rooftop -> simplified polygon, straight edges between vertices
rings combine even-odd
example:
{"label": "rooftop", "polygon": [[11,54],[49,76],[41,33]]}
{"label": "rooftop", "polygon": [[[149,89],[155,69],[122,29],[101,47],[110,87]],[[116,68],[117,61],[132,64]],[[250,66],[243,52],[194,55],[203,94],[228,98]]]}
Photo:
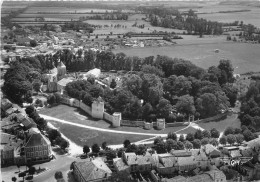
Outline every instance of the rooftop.
{"label": "rooftop", "polygon": [[25,147],[30,147],[42,145],[50,145],[50,141],[43,135],[40,133],[34,133],[36,134],[32,134],[29,138],[27,142],[24,146]]}
{"label": "rooftop", "polygon": [[87,161],[79,162],[74,163],[75,166],[79,171],[85,180],[86,181],[90,181],[105,178],[109,176],[112,172],[103,161],[101,158],[97,158],[91,161]]}

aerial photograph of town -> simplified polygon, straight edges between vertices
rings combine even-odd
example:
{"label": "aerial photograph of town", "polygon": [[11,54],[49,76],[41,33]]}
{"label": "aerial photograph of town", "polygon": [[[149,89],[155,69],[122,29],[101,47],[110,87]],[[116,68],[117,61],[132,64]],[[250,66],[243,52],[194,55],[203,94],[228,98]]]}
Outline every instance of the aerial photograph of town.
{"label": "aerial photograph of town", "polygon": [[260,182],[260,0],[254,0],[37,0],[1,0],[1,53],[0,64],[1,138],[1,165],[0,182],[197,182]]}

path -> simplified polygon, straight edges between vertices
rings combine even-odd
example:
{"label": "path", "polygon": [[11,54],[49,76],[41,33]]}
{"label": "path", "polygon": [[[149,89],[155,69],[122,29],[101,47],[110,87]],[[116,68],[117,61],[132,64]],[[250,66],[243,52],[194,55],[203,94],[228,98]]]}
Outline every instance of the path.
{"label": "path", "polygon": [[51,120],[62,123],[71,125],[76,126],[83,128],[95,130],[100,131],[113,133],[126,134],[140,135],[149,136],[158,136],[165,137],[168,135],[166,134],[162,134],[146,133],[132,132],[126,131],[122,131],[107,129],[95,127],[85,125],[76,123],[74,123],[60,119],[53,117],[41,114],[40,113],[40,117],[41,117],[47,120]]}
{"label": "path", "polygon": [[[116,133],[121,134],[129,134],[138,135],[153,136],[153,137],[135,142],[136,145],[143,144],[149,144],[153,143],[153,139],[154,139],[157,137],[163,137],[163,138],[167,137],[167,134],[163,134],[145,133],[133,132],[123,131],[113,130],[95,127],[83,125],[83,124],[74,123],[67,121],[63,120],[53,117],[41,114],[39,116],[47,120],[51,120],[62,123],[80,127],[84,128],[89,129],[106,132]],[[76,154],[76,153],[81,150],[78,148],[81,148],[66,137],[63,134],[63,137],[67,139],[70,143],[70,147],[68,147],[72,150],[70,150],[71,154]],[[115,149],[123,147],[122,143],[117,145],[109,145],[108,147]],[[184,128],[177,131],[175,133],[183,130],[189,127],[190,126],[194,127],[191,122],[189,125]],[[54,126],[50,124],[51,127],[55,127]],[[180,134],[177,134],[177,136],[178,138]]]}

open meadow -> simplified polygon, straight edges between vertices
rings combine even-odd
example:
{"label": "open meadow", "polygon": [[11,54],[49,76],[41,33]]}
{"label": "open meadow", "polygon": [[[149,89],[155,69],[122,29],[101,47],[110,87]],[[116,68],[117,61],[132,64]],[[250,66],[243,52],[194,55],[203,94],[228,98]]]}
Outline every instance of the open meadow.
{"label": "open meadow", "polygon": [[[249,72],[251,71],[256,72],[260,72],[260,63],[259,59],[260,55],[260,45],[258,44],[241,43],[225,42],[218,42],[198,43],[197,44],[195,40],[194,43],[187,44],[182,44],[180,43],[173,46],[165,47],[155,47],[135,48],[117,49],[112,51],[115,53],[123,52],[128,56],[133,56],[133,55],[141,57],[153,56],[162,55],[168,56],[174,58],[182,58],[188,60],[197,65],[205,69],[209,68],[209,67],[214,65],[218,65],[221,59],[227,59],[231,60],[234,68],[235,68],[234,72],[239,74]],[[219,53],[215,53],[215,49],[219,49]]]}

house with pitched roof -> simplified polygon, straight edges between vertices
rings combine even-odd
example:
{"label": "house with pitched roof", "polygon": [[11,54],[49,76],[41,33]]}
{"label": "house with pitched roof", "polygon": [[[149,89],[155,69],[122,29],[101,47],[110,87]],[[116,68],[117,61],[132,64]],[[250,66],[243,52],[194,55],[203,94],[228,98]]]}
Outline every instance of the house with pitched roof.
{"label": "house with pitched roof", "polygon": [[12,165],[14,162],[14,149],[10,143],[12,137],[16,137],[15,136],[4,133],[1,133],[1,144],[0,148],[1,152],[1,165],[5,166],[8,165]]}
{"label": "house with pitched roof", "polygon": [[5,133],[4,134],[1,130],[1,143],[0,147],[1,153],[1,164],[2,166],[6,166],[15,164],[17,160],[20,156],[20,150],[23,143],[24,142],[16,137],[16,136]]}
{"label": "house with pitched roof", "polygon": [[1,117],[3,117],[7,115],[6,111],[11,108],[12,108],[12,103],[7,99],[2,99],[1,102]]}
{"label": "house with pitched roof", "polygon": [[178,171],[182,172],[183,171],[188,171],[193,170],[198,167],[196,166],[198,165],[196,160],[194,156],[193,156],[191,151],[183,150],[171,150],[171,152],[170,153],[175,157],[176,161],[175,167],[176,167]]}
{"label": "house with pitched roof", "polygon": [[156,171],[160,174],[173,174],[177,169],[178,168],[174,165],[177,163],[177,159],[173,155],[169,153],[164,153],[166,154],[158,154],[159,161],[159,165],[157,166]]}
{"label": "house with pitched roof", "polygon": [[119,158],[113,159],[113,164],[116,170],[119,172],[123,171],[126,172],[130,173],[131,172],[149,172],[153,169],[157,167],[159,163],[158,155],[152,155],[149,153],[144,154],[146,155],[137,155],[134,153],[125,153],[125,151],[122,155],[122,158]]}
{"label": "house with pitched roof", "polygon": [[75,177],[75,179],[79,182],[96,182],[107,181],[109,176],[111,176],[112,172],[104,162],[101,158],[95,158],[94,160],[90,159],[90,161],[74,162],[73,165],[73,173]]}
{"label": "house with pitched roof", "polygon": [[222,171],[218,170],[212,170],[205,172],[201,174],[187,178],[185,182],[226,182],[226,177],[224,173]]}
{"label": "house with pitched roof", "polygon": [[37,133],[33,133],[27,137],[26,141],[23,147],[22,146],[22,150],[24,153],[25,158],[27,163],[30,162],[34,163],[48,161],[50,160],[52,155],[51,148],[51,142],[43,135],[39,132]]}

